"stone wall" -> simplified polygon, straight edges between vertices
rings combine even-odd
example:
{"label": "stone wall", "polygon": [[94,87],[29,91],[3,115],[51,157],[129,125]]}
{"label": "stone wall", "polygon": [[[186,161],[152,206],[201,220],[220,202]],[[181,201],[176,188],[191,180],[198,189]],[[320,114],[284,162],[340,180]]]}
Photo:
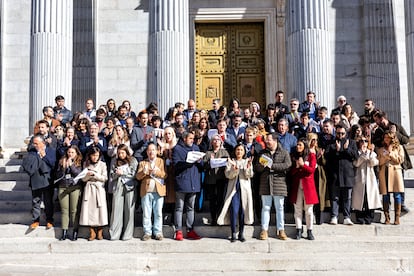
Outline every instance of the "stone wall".
{"label": "stone wall", "polygon": [[97,25],[96,43],[97,89],[96,95],[97,103],[105,103],[108,98],[114,98],[119,106],[123,100],[130,99],[133,110],[138,111],[146,107],[147,95],[148,45],[148,28],[149,24],[148,3],[146,0],[137,1],[125,0],[114,0],[112,1],[96,1],[98,6],[97,16],[98,20]]}
{"label": "stone wall", "polygon": [[33,129],[29,125],[29,91],[30,69],[30,35],[31,13],[31,0],[25,0],[15,1],[11,0],[3,0],[2,15],[2,31],[1,35],[2,45],[2,71],[1,108],[1,143],[4,148],[13,147],[20,147],[24,145],[23,139],[29,134],[29,129]]}

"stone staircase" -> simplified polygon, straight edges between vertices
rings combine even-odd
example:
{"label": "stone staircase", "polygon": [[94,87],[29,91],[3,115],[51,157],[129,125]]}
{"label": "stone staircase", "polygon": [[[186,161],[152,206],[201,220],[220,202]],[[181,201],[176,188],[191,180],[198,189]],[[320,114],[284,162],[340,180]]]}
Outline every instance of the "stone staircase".
{"label": "stone staircase", "polygon": [[[137,212],[134,239],[127,241],[112,241],[106,240],[89,242],[81,237],[77,242],[57,240],[61,235],[59,211],[55,214],[56,224],[54,229],[47,230],[42,226],[32,232],[27,229],[31,221],[30,208],[31,195],[28,186],[28,177],[21,169],[21,164],[24,153],[17,153],[0,160],[0,275],[38,275],[58,273],[60,275],[115,275],[188,275],[196,273],[203,275],[253,275],[271,272],[286,275],[361,275],[362,273],[384,275],[399,273],[414,274],[414,188],[406,188],[407,203],[412,212],[402,217],[400,226],[381,224],[381,212],[376,212],[376,222],[371,225],[356,225],[352,226],[321,224],[314,227],[315,241],[289,239],[285,242],[275,239],[275,226],[269,228],[270,238],[265,241],[258,240],[260,225],[246,226],[245,234],[248,240],[244,243],[230,243],[228,239],[230,232],[230,226],[208,226],[209,216],[208,212],[196,213],[195,230],[204,238],[197,241],[185,240],[181,242],[173,240],[174,228],[165,224],[164,229],[165,240],[161,241],[152,240],[144,242],[139,239],[142,235],[141,215]],[[289,237],[294,237],[295,231],[292,214],[286,214],[286,230]],[[86,228],[81,228],[80,236],[86,238],[88,234]],[[272,226],[275,219],[272,213]],[[107,228],[104,235],[108,237]]]}

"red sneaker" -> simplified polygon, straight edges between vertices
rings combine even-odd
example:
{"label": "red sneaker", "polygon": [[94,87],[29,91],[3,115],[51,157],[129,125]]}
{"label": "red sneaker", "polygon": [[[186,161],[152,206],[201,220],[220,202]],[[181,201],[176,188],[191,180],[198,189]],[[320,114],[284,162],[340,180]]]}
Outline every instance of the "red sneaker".
{"label": "red sneaker", "polygon": [[183,234],[181,230],[177,230],[175,234],[175,240],[180,241],[184,240],[183,239]]}
{"label": "red sneaker", "polygon": [[187,232],[187,239],[197,240],[201,239],[201,235],[200,237],[194,230],[190,230],[192,231]]}

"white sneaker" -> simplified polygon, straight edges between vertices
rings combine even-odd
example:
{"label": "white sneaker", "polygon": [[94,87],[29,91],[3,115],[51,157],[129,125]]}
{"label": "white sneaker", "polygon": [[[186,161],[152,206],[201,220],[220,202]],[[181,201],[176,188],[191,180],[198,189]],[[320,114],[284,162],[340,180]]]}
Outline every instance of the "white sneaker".
{"label": "white sneaker", "polygon": [[330,224],[333,225],[337,225],[338,223],[337,217],[332,217],[330,221]]}
{"label": "white sneaker", "polygon": [[346,225],[353,225],[353,223],[350,218],[345,218],[343,224]]}

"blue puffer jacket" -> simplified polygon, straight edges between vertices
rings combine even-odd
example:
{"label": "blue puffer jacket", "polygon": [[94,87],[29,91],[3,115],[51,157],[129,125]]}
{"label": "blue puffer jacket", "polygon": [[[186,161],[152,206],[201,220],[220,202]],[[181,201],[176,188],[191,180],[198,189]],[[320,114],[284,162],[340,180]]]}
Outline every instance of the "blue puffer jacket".
{"label": "blue puffer jacket", "polygon": [[174,148],[172,157],[174,166],[176,183],[175,188],[176,192],[193,193],[200,192],[201,184],[201,174],[203,167],[203,162],[190,163],[186,163],[187,153],[191,151],[200,151],[198,146],[194,144],[192,146],[188,146],[181,140]]}

